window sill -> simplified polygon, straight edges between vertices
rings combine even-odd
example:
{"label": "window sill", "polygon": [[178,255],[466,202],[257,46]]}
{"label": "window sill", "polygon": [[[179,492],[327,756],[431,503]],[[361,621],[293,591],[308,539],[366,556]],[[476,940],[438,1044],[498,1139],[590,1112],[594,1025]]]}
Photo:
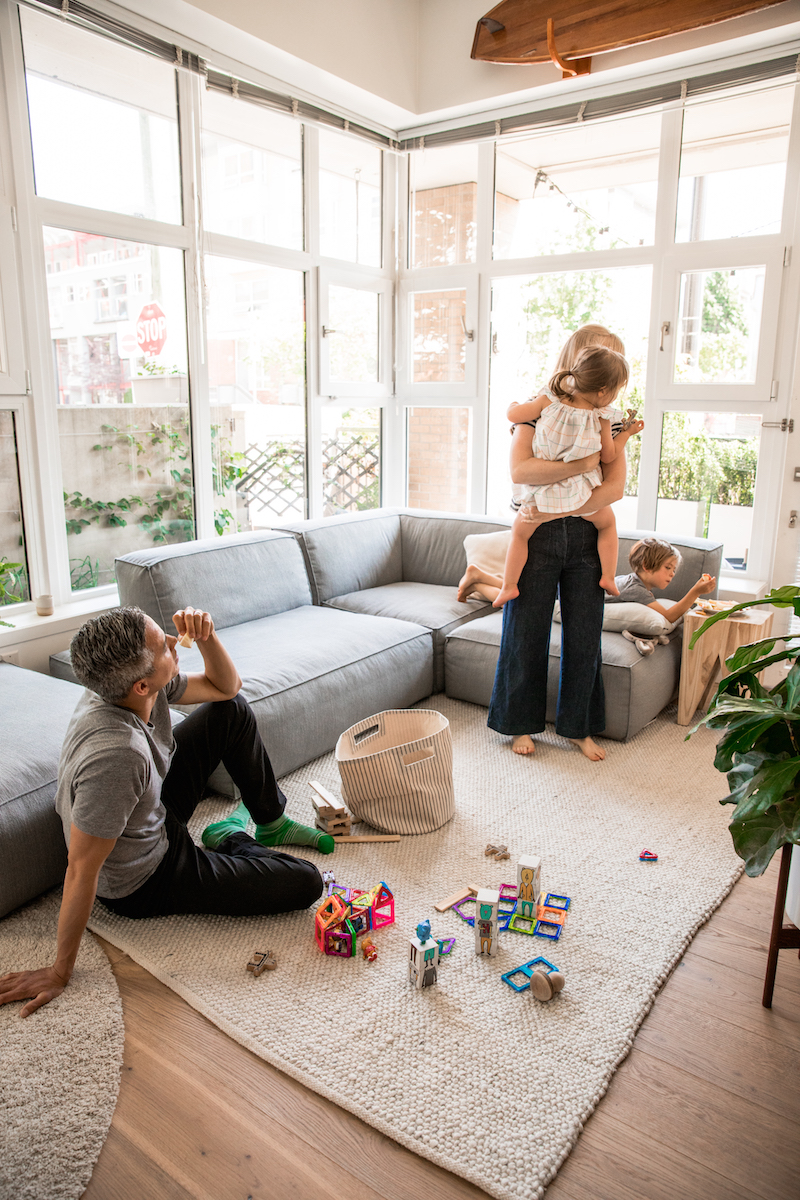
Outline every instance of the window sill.
{"label": "window sill", "polygon": [[14,628],[0,627],[0,652],[6,647],[76,630],[85,620],[120,604],[115,590],[99,596],[95,595],[57,606],[51,616],[39,617],[33,607],[17,615],[10,606],[4,606],[0,613],[0,620],[9,619]]}

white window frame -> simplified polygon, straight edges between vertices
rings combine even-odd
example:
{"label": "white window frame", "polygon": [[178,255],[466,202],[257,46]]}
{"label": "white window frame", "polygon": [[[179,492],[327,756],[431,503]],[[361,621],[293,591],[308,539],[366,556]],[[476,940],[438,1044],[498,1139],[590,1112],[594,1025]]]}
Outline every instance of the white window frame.
{"label": "white window frame", "polygon": [[[332,268],[319,266],[318,274],[319,395],[329,400],[346,401],[353,399],[368,399],[384,401],[392,392],[393,336],[392,305],[393,287],[391,278],[356,269]],[[375,294],[378,299],[378,372],[376,381],[331,381],[330,376],[330,354],[331,338],[337,337],[339,332],[330,328],[329,292],[332,285]]]}
{"label": "white window frame", "polygon": [[[412,406],[418,406],[429,400],[431,406],[450,399],[476,399],[478,389],[479,281],[477,273],[468,267],[423,268],[413,272],[412,277],[402,280],[399,287],[397,393],[402,399],[415,402]],[[413,301],[415,295],[423,292],[465,291],[465,361],[464,380],[459,382],[414,383],[414,324]]]}

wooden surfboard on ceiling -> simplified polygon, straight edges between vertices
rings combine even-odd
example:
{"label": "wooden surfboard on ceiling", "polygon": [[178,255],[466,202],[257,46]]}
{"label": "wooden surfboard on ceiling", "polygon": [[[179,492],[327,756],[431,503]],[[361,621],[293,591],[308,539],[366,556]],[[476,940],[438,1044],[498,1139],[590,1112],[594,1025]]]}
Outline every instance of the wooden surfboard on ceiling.
{"label": "wooden surfboard on ceiling", "polygon": [[594,55],[710,25],[772,6],[782,0],[686,0],[655,0],[651,3],[637,3],[632,0],[600,0],[592,5],[580,0],[554,0],[545,4],[539,0],[503,0],[478,21],[471,55],[473,59],[486,62],[526,65],[553,62],[571,74],[588,72],[588,58]]}

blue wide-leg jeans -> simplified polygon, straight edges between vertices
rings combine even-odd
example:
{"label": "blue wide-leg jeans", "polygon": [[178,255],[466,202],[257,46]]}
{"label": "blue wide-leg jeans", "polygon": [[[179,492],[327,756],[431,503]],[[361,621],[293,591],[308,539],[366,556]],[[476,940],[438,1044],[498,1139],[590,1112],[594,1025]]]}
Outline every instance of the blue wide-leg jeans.
{"label": "blue wide-leg jeans", "polygon": [[535,734],[545,729],[550,632],[553,607],[558,594],[561,607],[561,664],[556,723],[556,733],[567,738],[581,738],[601,733],[605,727],[605,708],[601,669],[600,643],[603,618],[604,594],[599,585],[601,570],[597,547],[597,531],[591,523],[578,517],[567,517],[542,524],[530,537],[528,560],[519,581],[519,597],[505,604],[501,644],[488,718],[488,727],[507,735]]}

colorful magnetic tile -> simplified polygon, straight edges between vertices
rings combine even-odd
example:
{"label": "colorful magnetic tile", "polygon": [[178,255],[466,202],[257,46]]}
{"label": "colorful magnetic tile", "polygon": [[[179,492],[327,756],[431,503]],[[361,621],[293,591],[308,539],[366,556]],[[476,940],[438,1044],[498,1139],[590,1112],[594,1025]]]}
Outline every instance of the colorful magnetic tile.
{"label": "colorful magnetic tile", "polygon": [[[502,975],[501,979],[517,992],[523,992],[529,988],[531,977],[535,969],[542,964],[549,971],[558,971],[557,967],[542,956],[538,956],[513,970]],[[527,981],[523,983],[513,983],[513,977],[521,974]]]}
{"label": "colorful magnetic tile", "polygon": [[537,906],[537,920],[555,923],[563,926],[567,919],[567,914],[565,911],[553,908],[549,908],[544,906]]}
{"label": "colorful magnetic tile", "polygon": [[528,917],[523,917],[520,913],[516,912],[511,916],[506,929],[516,932],[528,935],[532,935],[535,931],[536,918]]}
{"label": "colorful magnetic tile", "polygon": [[[456,913],[464,921],[469,925],[474,927],[474,915],[476,900],[472,895],[464,898],[453,906],[452,911]],[[468,906],[473,905],[472,915],[468,915],[463,906]]]}
{"label": "colorful magnetic tile", "polygon": [[571,898],[567,896],[553,893],[548,893],[544,902],[544,907],[561,909],[566,912],[569,908],[571,903]]}
{"label": "colorful magnetic tile", "polygon": [[559,939],[562,929],[561,925],[541,920],[537,920],[533,930],[533,934],[556,941]]}
{"label": "colorful magnetic tile", "polygon": [[658,860],[658,855],[649,850],[646,849],[641,852],[639,856],[639,860],[642,861],[654,862]]}
{"label": "colorful magnetic tile", "polygon": [[436,939],[439,949],[440,957],[448,955],[451,953],[455,945],[456,937],[451,937],[449,938],[444,938]]}
{"label": "colorful magnetic tile", "polygon": [[501,902],[507,900],[512,900],[516,901],[518,893],[518,888],[516,884],[502,883],[498,888]]}

